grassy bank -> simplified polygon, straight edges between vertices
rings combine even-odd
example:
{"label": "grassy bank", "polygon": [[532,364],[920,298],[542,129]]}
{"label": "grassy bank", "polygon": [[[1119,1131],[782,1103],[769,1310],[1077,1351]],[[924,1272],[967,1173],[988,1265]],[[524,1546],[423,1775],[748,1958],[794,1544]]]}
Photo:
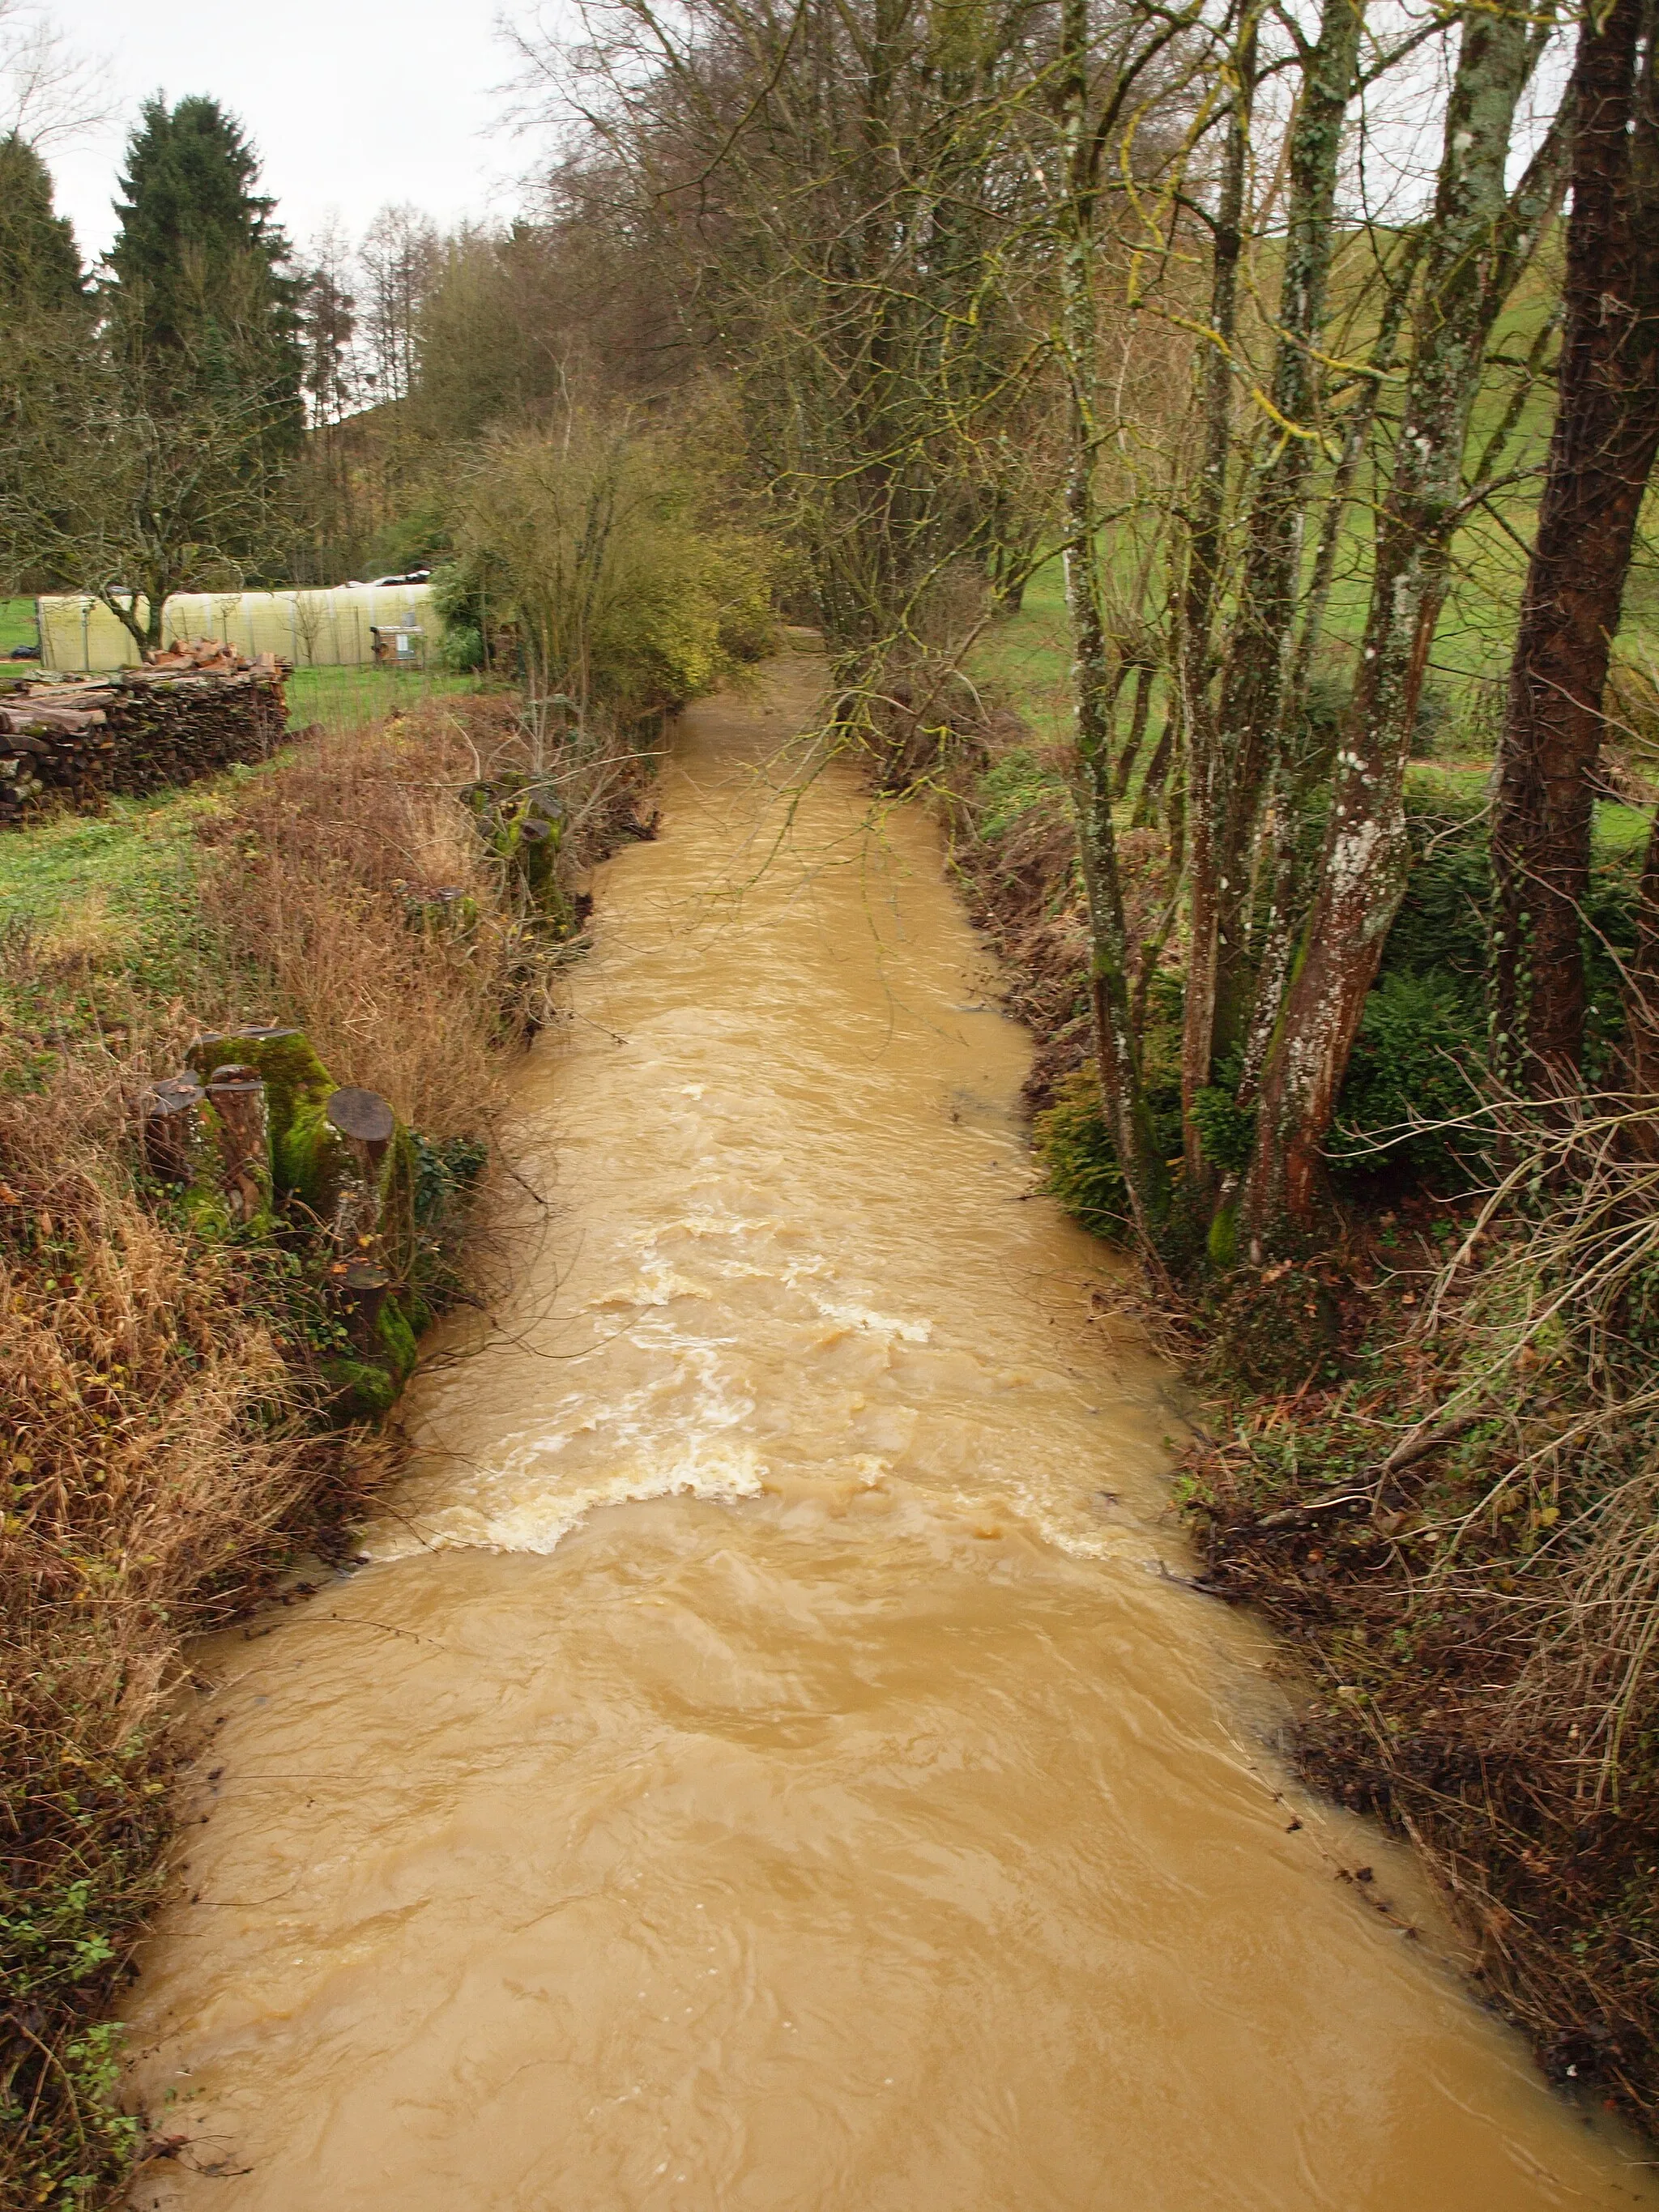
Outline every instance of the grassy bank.
{"label": "grassy bank", "polygon": [[[1342,1093],[1334,1164],[1342,1221],[1336,1244],[1314,1259],[1194,1284],[1183,1326],[1207,1410],[1179,1490],[1217,1596],[1258,1606],[1288,1639],[1300,1715],[1289,1754],[1346,1802],[1381,1815],[1415,1840],[1472,1939],[1481,1985],[1529,2034],[1551,2078],[1659,2130],[1659,1181],[1650,1133],[1630,1116],[1568,1131],[1482,1103],[1488,870],[1481,764],[1432,760],[1413,770],[1409,796],[1414,867]],[[1086,985],[1088,941],[1066,797],[1047,748],[1063,727],[1064,611],[1039,593],[986,642],[977,672],[995,705],[967,723],[943,781],[954,864],[972,911],[1007,966],[1010,1004],[1038,1038],[1029,1097],[1051,1189],[1091,1228],[1114,1235],[1125,1196],[1098,1106]],[[1612,803],[1598,809],[1591,906],[1591,1053],[1611,1070],[1621,1018],[1615,954],[1629,951],[1646,811]],[[1180,945],[1170,943],[1149,985],[1146,1084],[1167,1158],[1180,1159]],[[1162,836],[1133,825],[1133,792],[1118,823],[1133,943],[1152,932],[1171,888]]]}
{"label": "grassy bank", "polygon": [[0,945],[0,1781],[8,1843],[0,1857],[0,2203],[58,2208],[112,2203],[143,2143],[118,2102],[119,1997],[142,1920],[163,1878],[173,1770],[191,1746],[186,1638],[258,1601],[306,1555],[328,1560],[389,1462],[382,1440],[343,1419],[337,1369],[355,1342],[334,1288],[327,1237],[290,1212],[246,1228],[150,1172],[137,1133],[143,1102],[198,1032],[256,1024],[301,1029],[335,1081],[380,1092],[416,1136],[411,1291],[428,1310],[471,1280],[466,1194],[490,1140],[513,1056],[549,1016],[572,878],[629,816],[631,775],[615,767],[566,775],[556,896],[529,902],[496,816],[484,826],[459,795],[479,774],[509,777],[520,743],[510,700],[467,699],[298,745],[267,768],[0,838],[0,896],[11,918]]}

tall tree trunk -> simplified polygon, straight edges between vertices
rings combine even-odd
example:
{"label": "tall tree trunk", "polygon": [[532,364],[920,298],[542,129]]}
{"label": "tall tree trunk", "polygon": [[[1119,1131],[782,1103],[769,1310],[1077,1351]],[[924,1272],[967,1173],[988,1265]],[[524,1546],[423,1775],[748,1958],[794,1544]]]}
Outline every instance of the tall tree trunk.
{"label": "tall tree trunk", "polygon": [[1248,942],[1251,845],[1273,755],[1300,585],[1304,527],[1315,461],[1321,381],[1317,352],[1335,234],[1334,200],[1344,123],[1354,86],[1365,0],[1324,0],[1317,38],[1307,54],[1289,149],[1290,191],[1269,405],[1274,432],[1252,490],[1243,568],[1221,684],[1221,698],[1202,787],[1202,848],[1194,814],[1190,944],[1183,1045],[1183,1092],[1188,1105],[1188,1182],[1194,1194],[1212,1180],[1190,1113],[1193,1095],[1212,1081],[1216,1062],[1243,1041],[1250,1001]]}
{"label": "tall tree trunk", "polygon": [[1254,1246],[1311,1225],[1323,1188],[1322,1147],[1384,941],[1403,892],[1409,859],[1402,789],[1427,656],[1446,592],[1451,542],[1465,505],[1462,459],[1491,330],[1559,195],[1565,142],[1559,124],[1510,199],[1504,184],[1516,108],[1542,46],[1528,16],[1470,9],[1464,15],[1458,63],[1449,106],[1424,287],[1391,484],[1378,518],[1371,592],[1358,678],[1343,721],[1319,880],[1261,1076],[1256,1141],[1243,1211]]}
{"label": "tall tree trunk", "polygon": [[1604,15],[1591,14],[1581,32],[1572,87],[1576,105],[1563,343],[1556,419],[1510,675],[1492,842],[1496,884],[1494,1048],[1498,1070],[1543,1094],[1577,1085],[1586,1014],[1581,912],[1588,887],[1593,775],[1602,738],[1601,704],[1612,641],[1619,627],[1638,518],[1659,445],[1659,85],[1655,79],[1659,0],[1615,0]]}
{"label": "tall tree trunk", "polygon": [[1166,720],[1166,741],[1179,721],[1187,742],[1191,939],[1182,1059],[1184,1174],[1188,1194],[1200,1190],[1206,1170],[1193,1108],[1194,1097],[1210,1080],[1210,1042],[1214,1003],[1217,878],[1216,854],[1225,793],[1221,750],[1210,693],[1213,633],[1223,558],[1239,271],[1243,244],[1243,216],[1257,71],[1255,15],[1247,17],[1234,64],[1234,88],[1212,246],[1209,341],[1202,357],[1200,391],[1203,448],[1188,528],[1188,558],[1175,662],[1177,682]]}
{"label": "tall tree trunk", "polygon": [[1145,1251],[1154,1253],[1167,1205],[1167,1176],[1154,1137],[1142,1085],[1132,1003],[1128,944],[1114,825],[1113,706],[1116,692],[1104,618],[1102,528],[1096,489],[1098,428],[1098,332],[1093,280],[1096,201],[1089,129],[1090,0],[1063,0],[1060,94],[1066,176],[1060,268],[1060,350],[1068,386],[1066,586],[1073,639],[1074,768],[1073,793],[1091,931],[1090,989],[1103,1110],[1127,1186],[1136,1236]]}
{"label": "tall tree trunk", "polygon": [[1306,871],[1299,854],[1298,817],[1319,768],[1317,761],[1297,757],[1315,660],[1334,583],[1344,518],[1370,439],[1382,386],[1393,364],[1425,234],[1421,228],[1406,246],[1398,270],[1389,273],[1385,302],[1370,362],[1347,419],[1325,510],[1314,566],[1299,613],[1299,626],[1281,699],[1276,764],[1273,779],[1273,839],[1267,860],[1270,890],[1260,943],[1251,949],[1256,986],[1249,1032],[1245,1044],[1237,1102],[1242,1108],[1255,1104],[1266,1055],[1277,1023],[1290,970]]}

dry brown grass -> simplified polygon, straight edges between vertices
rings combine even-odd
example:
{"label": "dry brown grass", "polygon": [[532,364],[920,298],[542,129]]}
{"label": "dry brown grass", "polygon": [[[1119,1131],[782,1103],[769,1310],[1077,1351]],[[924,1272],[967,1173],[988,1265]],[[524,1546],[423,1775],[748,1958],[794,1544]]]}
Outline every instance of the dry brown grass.
{"label": "dry brown grass", "polygon": [[0,2057],[0,2203],[35,2205],[81,2203],[119,2176],[132,2136],[111,2095],[114,2058],[94,2021],[125,1962],[131,1929],[153,1891],[165,1829],[165,1779],[179,1746],[180,1637],[234,1610],[268,1582],[296,1531],[346,1507],[341,1445],[315,1434],[290,1294],[264,1254],[204,1243],[140,1201],[129,1167],[131,1071],[93,1042],[65,1054],[46,1082],[14,1045],[0,1076],[0,1964],[5,2002]]}
{"label": "dry brown grass", "polygon": [[[439,1139],[478,1130],[499,1104],[501,1046],[538,1018],[537,970],[520,921],[457,793],[474,775],[473,756],[454,714],[434,709],[372,732],[318,738],[277,774],[247,787],[230,817],[216,825],[216,862],[204,883],[203,906],[240,957],[234,993],[243,1019],[289,1022],[303,1028],[337,1079],[383,1092],[406,1121]],[[439,887],[461,891],[477,912],[474,927],[453,935],[410,925],[410,902]]]}
{"label": "dry brown grass", "polygon": [[[337,1079],[381,1091],[405,1120],[436,1140],[490,1127],[501,1103],[504,1047],[527,1040],[552,1017],[555,959],[539,918],[529,914],[478,836],[459,793],[473,781],[526,763],[526,742],[507,698],[440,701],[371,730],[317,738],[274,775],[246,786],[230,813],[207,826],[217,855],[203,888],[203,908],[234,955],[220,1019],[291,1023],[304,1029]],[[629,752],[574,764],[550,775],[569,810],[563,871],[573,883],[631,816],[641,763]],[[440,888],[462,894],[472,919],[464,930],[422,927],[410,912]]]}
{"label": "dry brown grass", "polygon": [[1410,1831],[1475,1941],[1480,1976],[1533,2035],[1553,2077],[1599,2090],[1652,2130],[1659,2121],[1659,1170],[1629,1138],[1643,1114],[1612,1099],[1569,1118],[1510,1103],[1498,1110],[1511,1167],[1468,1217],[1466,1240],[1449,1261],[1374,1286],[1346,1377],[1280,1401],[1241,1399],[1231,1437],[1194,1455],[1191,1497],[1217,1591],[1257,1603],[1305,1652],[1317,1691],[1300,1733],[1300,1753],[1316,1779]]}

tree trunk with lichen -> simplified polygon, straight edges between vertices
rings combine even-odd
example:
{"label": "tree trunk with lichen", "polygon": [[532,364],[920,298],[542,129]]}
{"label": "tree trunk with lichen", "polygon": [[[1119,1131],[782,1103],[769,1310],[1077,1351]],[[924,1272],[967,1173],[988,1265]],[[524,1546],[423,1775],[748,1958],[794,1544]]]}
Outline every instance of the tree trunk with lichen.
{"label": "tree trunk with lichen", "polygon": [[1576,110],[1558,410],[1511,670],[1492,835],[1494,879],[1494,1058],[1499,1073],[1543,1094],[1577,1086],[1586,1008],[1582,917],[1589,879],[1593,776],[1603,736],[1602,698],[1640,512],[1659,441],[1659,0],[1617,0],[1583,25],[1571,88]]}
{"label": "tree trunk with lichen", "polygon": [[1254,1256],[1282,1237],[1310,1229],[1323,1192],[1322,1146],[1388,931],[1405,891],[1408,860],[1403,784],[1428,653],[1446,593],[1452,539],[1466,505],[1462,458],[1492,328],[1559,195],[1564,137],[1559,124],[1509,197],[1504,180],[1518,104],[1543,45],[1534,18],[1468,10],[1452,92],[1393,478],[1377,521],[1370,601],[1356,690],[1343,720],[1319,879],[1260,1079],[1256,1139],[1242,1210]]}
{"label": "tree trunk with lichen", "polygon": [[1273,755],[1299,593],[1304,520],[1311,490],[1322,391],[1317,348],[1336,234],[1334,210],[1345,118],[1355,88],[1364,0],[1325,0],[1316,39],[1304,57],[1304,78],[1289,145],[1290,187],[1273,374],[1267,401],[1274,435],[1250,491],[1246,549],[1207,758],[1194,781],[1190,944],[1182,1055],[1188,1187],[1194,1197],[1214,1180],[1191,1115],[1194,1097],[1214,1080],[1216,1063],[1243,1042],[1251,1001],[1248,941],[1252,844]]}
{"label": "tree trunk with lichen", "polygon": [[1215,831],[1224,797],[1223,763],[1210,690],[1212,641],[1223,559],[1239,272],[1256,70],[1255,16],[1249,18],[1232,65],[1233,88],[1213,237],[1209,329],[1201,360],[1200,403],[1204,446],[1192,502],[1176,659],[1180,720],[1186,734],[1190,858],[1190,957],[1182,1073],[1185,1178],[1189,1194],[1200,1190],[1206,1172],[1191,1102],[1209,1079],[1209,1041],[1213,1009],[1216,902]]}
{"label": "tree trunk with lichen", "polygon": [[1072,788],[1091,933],[1090,993],[1103,1109],[1127,1187],[1135,1232],[1145,1250],[1154,1250],[1167,1203],[1167,1179],[1145,1098],[1133,1010],[1127,934],[1114,822],[1113,704],[1116,692],[1103,616],[1102,524],[1097,498],[1098,335],[1093,278],[1095,188],[1091,172],[1088,122],[1090,44],[1088,0],[1064,0],[1060,96],[1067,178],[1059,271],[1061,350],[1068,390],[1066,585],[1073,640],[1073,721],[1075,755]]}

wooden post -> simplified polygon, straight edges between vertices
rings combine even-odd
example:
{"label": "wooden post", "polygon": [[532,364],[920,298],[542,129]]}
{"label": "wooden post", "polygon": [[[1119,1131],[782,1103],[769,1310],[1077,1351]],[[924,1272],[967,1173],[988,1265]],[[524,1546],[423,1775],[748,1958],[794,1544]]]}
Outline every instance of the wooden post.
{"label": "wooden post", "polygon": [[341,1253],[366,1253],[375,1244],[381,1231],[386,1160],[396,1130],[395,1115],[387,1101],[379,1094],[355,1086],[343,1086],[331,1094],[325,1109],[325,1119],[339,1137],[352,1164],[352,1175],[342,1181],[334,1216],[333,1234]]}
{"label": "wooden post", "polygon": [[378,1323],[391,1285],[387,1271],[369,1260],[358,1259],[345,1263],[337,1280],[337,1295],[355,1347],[367,1357],[383,1356],[384,1347],[379,1340]]}
{"label": "wooden post", "polygon": [[246,1224],[269,1214],[271,1195],[271,1172],[268,1113],[264,1085],[256,1068],[233,1062],[213,1069],[206,1087],[206,1098],[214,1111],[221,1164],[221,1184],[234,1217]]}

